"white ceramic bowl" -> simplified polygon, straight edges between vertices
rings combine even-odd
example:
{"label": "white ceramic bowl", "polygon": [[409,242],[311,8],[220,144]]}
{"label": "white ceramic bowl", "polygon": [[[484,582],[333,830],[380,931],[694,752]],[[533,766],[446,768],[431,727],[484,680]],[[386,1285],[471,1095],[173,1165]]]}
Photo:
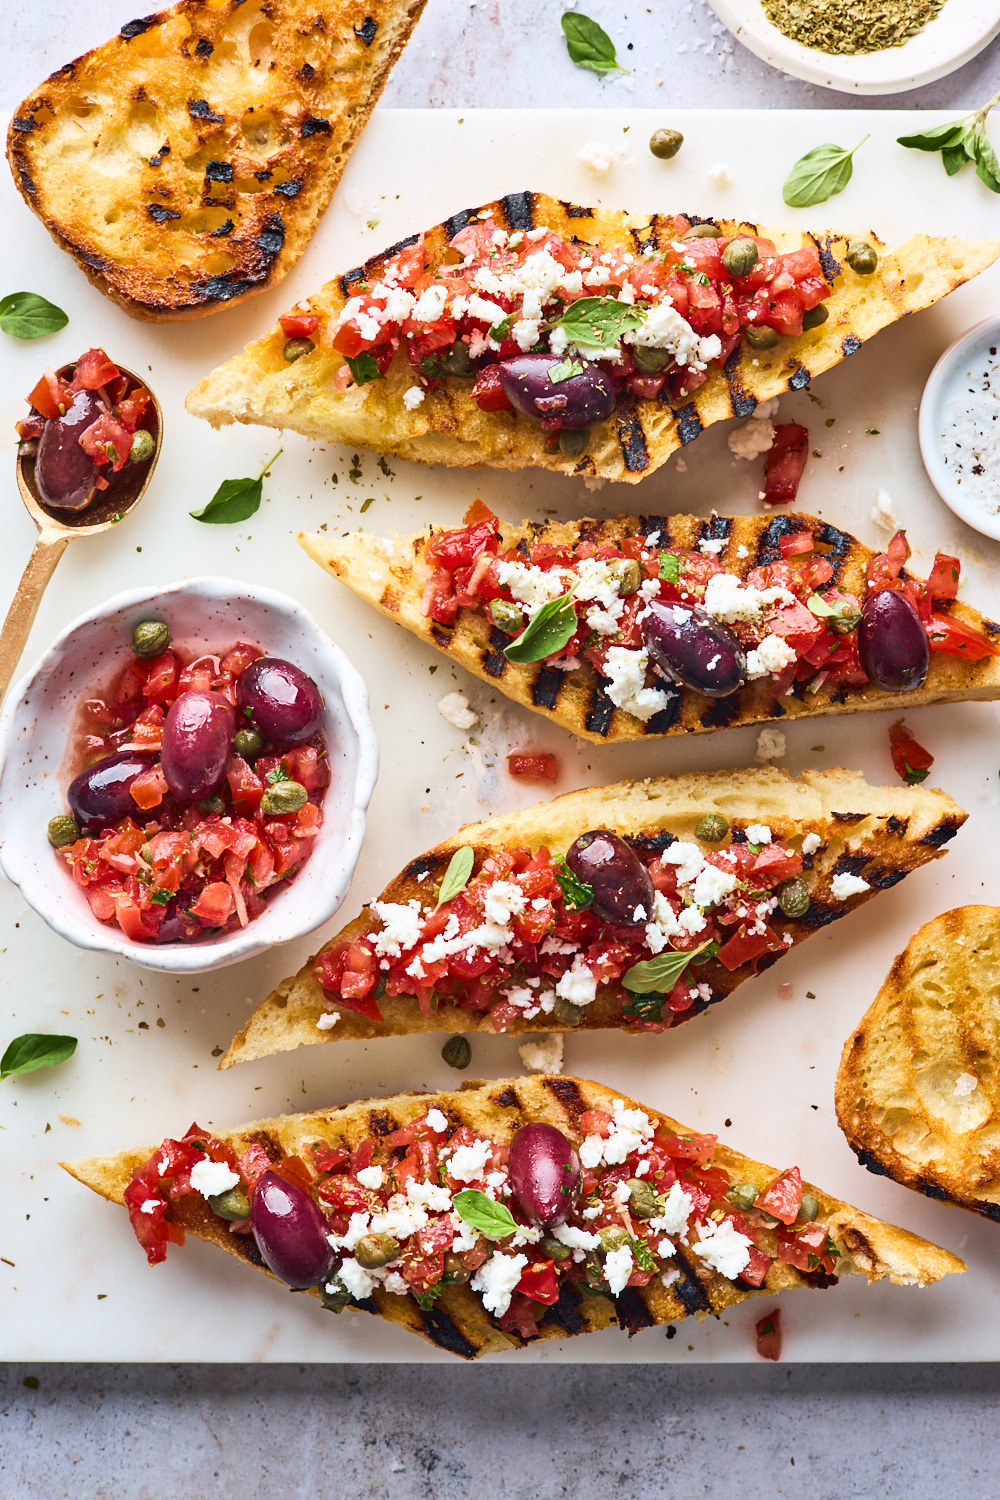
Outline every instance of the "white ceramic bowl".
{"label": "white ceramic bowl", "polygon": [[987,348],[1000,345],[1000,317],[995,316],[975,326],[946,349],[939,358],[926,382],[919,411],[918,432],[921,455],[927,473],[939,495],[949,508],[972,528],[989,537],[1000,539],[1000,514],[992,514],[982,505],[964,495],[952,472],[943,461],[942,435],[946,429],[945,409],[958,384],[962,382],[970,364]]}
{"label": "white ceramic bowl", "polygon": [[760,0],[708,0],[715,12],[739,41],[767,63],[795,77],[833,89],[860,94],[886,94],[919,87],[947,75],[977,55],[1000,31],[1000,9],[995,0],[947,0],[938,16],[905,44],[877,52],[849,55],[827,54],[803,45],[786,36],[768,21]]}
{"label": "white ceramic bowl", "polygon": [[[367,690],[359,673],[304,609],[285,594],[221,577],[202,577],[157,588],[123,592],[67,627],[34,669],[12,689],[0,721],[0,867],[49,926],[78,946],[120,955],[148,969],[188,974],[225,966],[309,933],[331,917],[345,898],[361,850],[367,808],[378,773],[378,747],[368,711]],[[60,867],[45,835],[48,821],[66,808],[65,794],[71,775],[69,735],[81,697],[106,682],[115,662],[126,665],[133,625],[149,616],[167,621],[179,650],[199,654],[247,639],[292,662],[314,677],[324,697],[332,781],[325,798],[323,823],[311,855],[292,884],[270,900],[264,913],[240,931],[190,944],[143,944],[130,941],[119,928],[96,920],[81,890]]]}

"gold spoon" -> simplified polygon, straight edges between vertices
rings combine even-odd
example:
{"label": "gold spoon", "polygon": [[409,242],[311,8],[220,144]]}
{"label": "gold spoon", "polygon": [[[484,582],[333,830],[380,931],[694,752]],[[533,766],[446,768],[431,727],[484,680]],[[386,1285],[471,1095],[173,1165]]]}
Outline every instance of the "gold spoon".
{"label": "gold spoon", "polygon": [[18,454],[16,466],[17,483],[25,506],[40,532],[0,633],[0,703],[5,696],[20,659],[46,587],[66,547],[73,538],[105,532],[123,520],[140,501],[154,472],[162,443],[162,413],[158,400],[142,379],[122,366],[118,366],[120,373],[129,378],[131,388],[142,385],[150,394],[153,419],[149,429],[155,445],[151,459],[138,464],[127,463],[118,473],[111,476],[107,490],[98,491],[90,505],[77,513],[48,506],[40,497],[35,478],[35,455]]}

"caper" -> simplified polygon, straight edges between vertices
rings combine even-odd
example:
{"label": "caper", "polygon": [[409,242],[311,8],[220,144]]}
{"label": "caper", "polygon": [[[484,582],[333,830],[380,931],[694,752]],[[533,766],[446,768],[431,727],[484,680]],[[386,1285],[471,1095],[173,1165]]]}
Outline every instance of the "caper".
{"label": "caper", "polygon": [[878,264],[878,256],[876,250],[870,243],[862,241],[852,241],[848,245],[845,255],[846,262],[856,274],[867,276],[873,274]]}
{"label": "caper", "polygon": [[732,1185],[727,1195],[731,1203],[742,1211],[748,1211],[753,1207],[759,1193],[758,1187],[754,1183],[746,1182]]}
{"label": "caper", "polygon": [[463,1070],[468,1067],[471,1060],[471,1047],[466,1037],[459,1034],[450,1037],[442,1047],[441,1056],[447,1065],[458,1070]]}
{"label": "caper", "polygon": [[400,1250],[399,1242],[392,1235],[377,1233],[363,1235],[356,1243],[354,1253],[358,1264],[367,1270],[377,1269],[398,1258]]}
{"label": "caper", "polygon": [[572,1252],[570,1248],[551,1235],[544,1235],[539,1242],[539,1248],[546,1257],[555,1261],[562,1261],[570,1258]]}
{"label": "caper", "polygon": [[140,428],[133,435],[129,453],[129,462],[136,464],[146,462],[152,458],[156,448],[155,440],[150,432]]}
{"label": "caper", "polygon": [[616,582],[620,596],[629,596],[635,593],[639,588],[643,578],[643,574],[638,562],[630,558],[612,559],[608,566],[609,573]]}
{"label": "caper", "polygon": [[810,895],[806,883],[799,877],[795,877],[784,882],[779,888],[777,894],[778,903],[782,911],[787,917],[794,918],[802,917],[810,907]]}
{"label": "caper", "polygon": [[632,356],[639,373],[646,376],[655,376],[661,374],[673,361],[674,356],[672,352],[666,349],[635,344],[632,348]]}
{"label": "caper", "polygon": [[65,847],[76,842],[81,836],[81,830],[75,818],[70,815],[66,814],[53,817],[47,825],[47,834],[50,844],[55,848]]}
{"label": "caper", "polygon": [[758,350],[767,350],[773,348],[778,344],[780,336],[774,329],[766,325],[748,325],[744,330],[746,338],[751,347]]}
{"label": "caper", "polygon": [[837,607],[837,612],[833,615],[824,617],[823,624],[833,633],[839,635],[849,634],[858,628],[861,618],[861,612],[858,607],[841,604]]}
{"label": "caper", "polygon": [[552,1013],[553,1019],[561,1025],[575,1027],[583,1021],[586,1007],[578,1005],[562,996],[557,995],[554,1002]]}
{"label": "caper", "polygon": [[812,1222],[816,1220],[820,1210],[819,1201],[813,1193],[803,1191],[802,1195],[800,1209],[798,1217],[801,1222]]}
{"label": "caper", "polygon": [[242,758],[246,760],[256,759],[264,750],[266,742],[263,736],[256,730],[249,728],[241,728],[235,732],[233,743],[236,753]]}
{"label": "caper", "polygon": [[726,272],[731,276],[738,278],[748,276],[758,262],[759,253],[756,241],[748,237],[739,237],[733,239],[722,254],[722,264]]}
{"label": "caper", "polygon": [[723,232],[716,224],[706,222],[692,225],[678,237],[678,243],[699,238],[720,238]]}
{"label": "caper", "polygon": [[695,837],[705,842],[714,843],[720,842],[728,836],[730,829],[728,820],[720,814],[705,814],[700,820],[695,830]]}
{"label": "caper", "polygon": [[829,311],[825,304],[821,303],[811,309],[807,309],[803,314],[802,321],[803,332],[820,326],[828,320]]}
{"label": "caper", "polygon": [[522,611],[517,605],[501,598],[496,598],[489,602],[488,611],[493,622],[500,630],[508,634],[517,635],[521,633],[524,628],[524,619]]}
{"label": "caper", "polygon": [[649,147],[652,154],[659,159],[666,160],[672,159],[679,151],[683,143],[684,138],[681,132],[668,128],[659,128],[650,136]]}
{"label": "caper", "polygon": [[474,1274],[473,1270],[463,1264],[460,1257],[451,1251],[447,1251],[444,1256],[443,1269],[443,1280],[453,1284],[463,1284],[469,1281]]}
{"label": "caper", "polygon": [[213,795],[199,801],[197,805],[200,811],[206,814],[216,813],[222,815],[225,811],[225,804],[222,798],[217,795]]}
{"label": "caper", "polygon": [[238,1187],[234,1187],[221,1193],[209,1196],[207,1202],[217,1216],[228,1221],[242,1221],[248,1219],[250,1212],[250,1205],[246,1194]]}
{"label": "caper", "polygon": [[630,1190],[629,1211],[635,1217],[645,1220],[653,1219],[661,1212],[663,1204],[651,1184],[640,1178],[628,1179],[627,1184]]}
{"label": "caper", "polygon": [[617,1225],[611,1225],[598,1230],[598,1236],[603,1252],[609,1253],[619,1249],[629,1242],[629,1237],[624,1227]]}
{"label": "caper", "polygon": [[293,363],[302,357],[312,352],[315,347],[313,341],[307,338],[289,339],[285,344],[283,350],[283,356],[286,362]]}
{"label": "caper", "polygon": [[351,1295],[337,1278],[333,1278],[329,1283],[321,1282],[318,1289],[323,1307],[332,1312],[338,1314],[351,1303]]}
{"label": "caper", "polygon": [[149,620],[141,622],[135,626],[132,637],[132,650],[139,659],[148,660],[161,656],[170,645],[171,633],[169,626],[164,622]]}
{"label": "caper", "polygon": [[278,781],[264,793],[260,803],[260,810],[266,816],[277,816],[296,812],[308,802],[308,794],[304,786],[293,780]]}
{"label": "caper", "polygon": [[596,1250],[586,1251],[584,1269],[584,1284],[589,1291],[601,1291],[607,1294],[607,1288],[604,1278],[604,1271],[602,1259]]}
{"label": "caper", "polygon": [[470,377],[476,373],[473,367],[468,344],[459,338],[440,354],[440,370],[443,375]]}
{"label": "caper", "polygon": [[561,429],[559,435],[559,447],[564,456],[575,458],[582,456],[586,452],[590,439],[590,429]]}

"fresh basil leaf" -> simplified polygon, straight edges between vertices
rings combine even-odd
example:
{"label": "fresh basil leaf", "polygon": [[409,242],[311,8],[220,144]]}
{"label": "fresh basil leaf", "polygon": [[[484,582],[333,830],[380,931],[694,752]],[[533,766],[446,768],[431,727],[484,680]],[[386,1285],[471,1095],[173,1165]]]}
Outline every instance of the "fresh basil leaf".
{"label": "fresh basil leaf", "polygon": [[454,853],[445,872],[439,891],[436,910],[460,893],[467,885],[474,866],[474,850],[468,846],[463,846]]}
{"label": "fresh basil leaf", "polygon": [[783,187],[782,196],[787,206],[808,207],[822,202],[842,191],[850,181],[853,171],[852,156],[869,137],[867,136],[849,151],[832,143],[826,143],[811,150],[796,162]]}
{"label": "fresh basil leaf", "polygon": [[630,1244],[637,1269],[647,1272],[656,1272],[658,1268],[657,1264],[647,1243],[636,1238],[630,1238]]}
{"label": "fresh basil leaf", "polygon": [[659,579],[676,585],[679,580],[680,559],[678,555],[668,552],[659,552]]}
{"label": "fresh basil leaf", "polygon": [[961,141],[965,128],[965,120],[950,122],[905,136],[897,139],[897,143],[905,147],[925,151],[936,151],[957,145]]}
{"label": "fresh basil leaf", "polygon": [[488,1239],[497,1240],[507,1238],[515,1232],[518,1226],[512,1215],[505,1205],[494,1200],[480,1190],[464,1189],[453,1196],[453,1207],[460,1217]]}
{"label": "fresh basil leaf", "polygon": [[0,302],[0,329],[9,335],[24,340],[32,340],[62,329],[69,321],[68,316],[61,309],[37,294],[29,292],[20,292],[6,295]]}
{"label": "fresh basil leaf", "polygon": [[674,987],[694,957],[708,947],[707,941],[694,950],[685,952],[668,950],[651,959],[632,966],[623,976],[622,985],[631,992],[646,995],[652,993],[667,993]]}
{"label": "fresh basil leaf", "polygon": [[571,357],[567,357],[560,363],[549,367],[548,374],[549,381],[554,384],[561,383],[572,377],[583,373],[583,364]]}
{"label": "fresh basil leaf", "polygon": [[568,592],[556,599],[547,602],[532,616],[523,632],[505,648],[504,654],[507,659],[516,663],[530,663],[541,660],[565,646],[578,628],[578,619],[574,606],[572,593]]}
{"label": "fresh basil leaf", "polygon": [[906,784],[913,785],[919,784],[925,780],[929,774],[929,768],[918,769],[914,769],[904,760],[904,765],[906,773],[903,779]]}
{"label": "fresh basil leaf", "polygon": [[815,615],[822,618],[835,616],[840,612],[827,601],[817,594],[813,594],[806,600],[807,608]]}
{"label": "fresh basil leaf", "polygon": [[78,1043],[75,1037],[56,1035],[28,1033],[14,1039],[7,1048],[0,1060],[0,1082],[13,1075],[28,1073],[44,1067],[54,1066],[65,1062],[76,1050]]}
{"label": "fresh basil leaf", "polygon": [[591,347],[610,348],[616,345],[624,332],[640,327],[648,315],[643,308],[608,297],[583,297],[572,302],[551,326],[562,328],[570,341]]}
{"label": "fresh basil leaf", "polygon": [[974,135],[971,145],[976,165],[976,174],[991,191],[1000,193],[1000,164],[983,126]]}
{"label": "fresh basil leaf", "polygon": [[631,1002],[623,1008],[623,1016],[659,1023],[663,1018],[662,1014],[664,999],[664,995],[657,993],[633,993]]}
{"label": "fresh basil leaf", "polygon": [[617,61],[616,50],[610,38],[600,25],[585,15],[568,10],[561,18],[561,25],[566,38],[568,51],[571,61],[577,65],[601,73],[617,70],[627,72]]}
{"label": "fresh basil leaf", "polygon": [[247,478],[235,480],[226,480],[220,485],[212,499],[200,510],[189,513],[191,517],[207,524],[233,524],[244,520],[256,513],[262,501],[262,482],[265,475],[284,450],[279,450],[264,467],[256,479]]}
{"label": "fresh basil leaf", "polygon": [[363,351],[354,358],[347,358],[346,362],[357,386],[361,386],[374,380],[384,378],[379,370],[375,359],[369,351]]}
{"label": "fresh basil leaf", "polygon": [[556,878],[562,890],[565,902],[571,911],[583,910],[592,903],[594,894],[592,886],[580,880],[569,867],[563,856],[556,861]]}
{"label": "fresh basil leaf", "polygon": [[953,176],[972,159],[964,142],[955,145],[944,147],[941,152],[942,160],[947,175]]}

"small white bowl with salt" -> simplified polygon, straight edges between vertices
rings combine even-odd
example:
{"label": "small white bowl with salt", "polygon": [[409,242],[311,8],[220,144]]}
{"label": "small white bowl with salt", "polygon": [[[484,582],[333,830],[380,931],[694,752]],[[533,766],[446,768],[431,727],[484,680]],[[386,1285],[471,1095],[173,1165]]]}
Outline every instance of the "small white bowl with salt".
{"label": "small white bowl with salt", "polygon": [[942,353],[924,387],[919,414],[919,441],[924,467],[940,497],[968,526],[992,538],[1000,539],[1000,317],[993,317],[975,326]]}

